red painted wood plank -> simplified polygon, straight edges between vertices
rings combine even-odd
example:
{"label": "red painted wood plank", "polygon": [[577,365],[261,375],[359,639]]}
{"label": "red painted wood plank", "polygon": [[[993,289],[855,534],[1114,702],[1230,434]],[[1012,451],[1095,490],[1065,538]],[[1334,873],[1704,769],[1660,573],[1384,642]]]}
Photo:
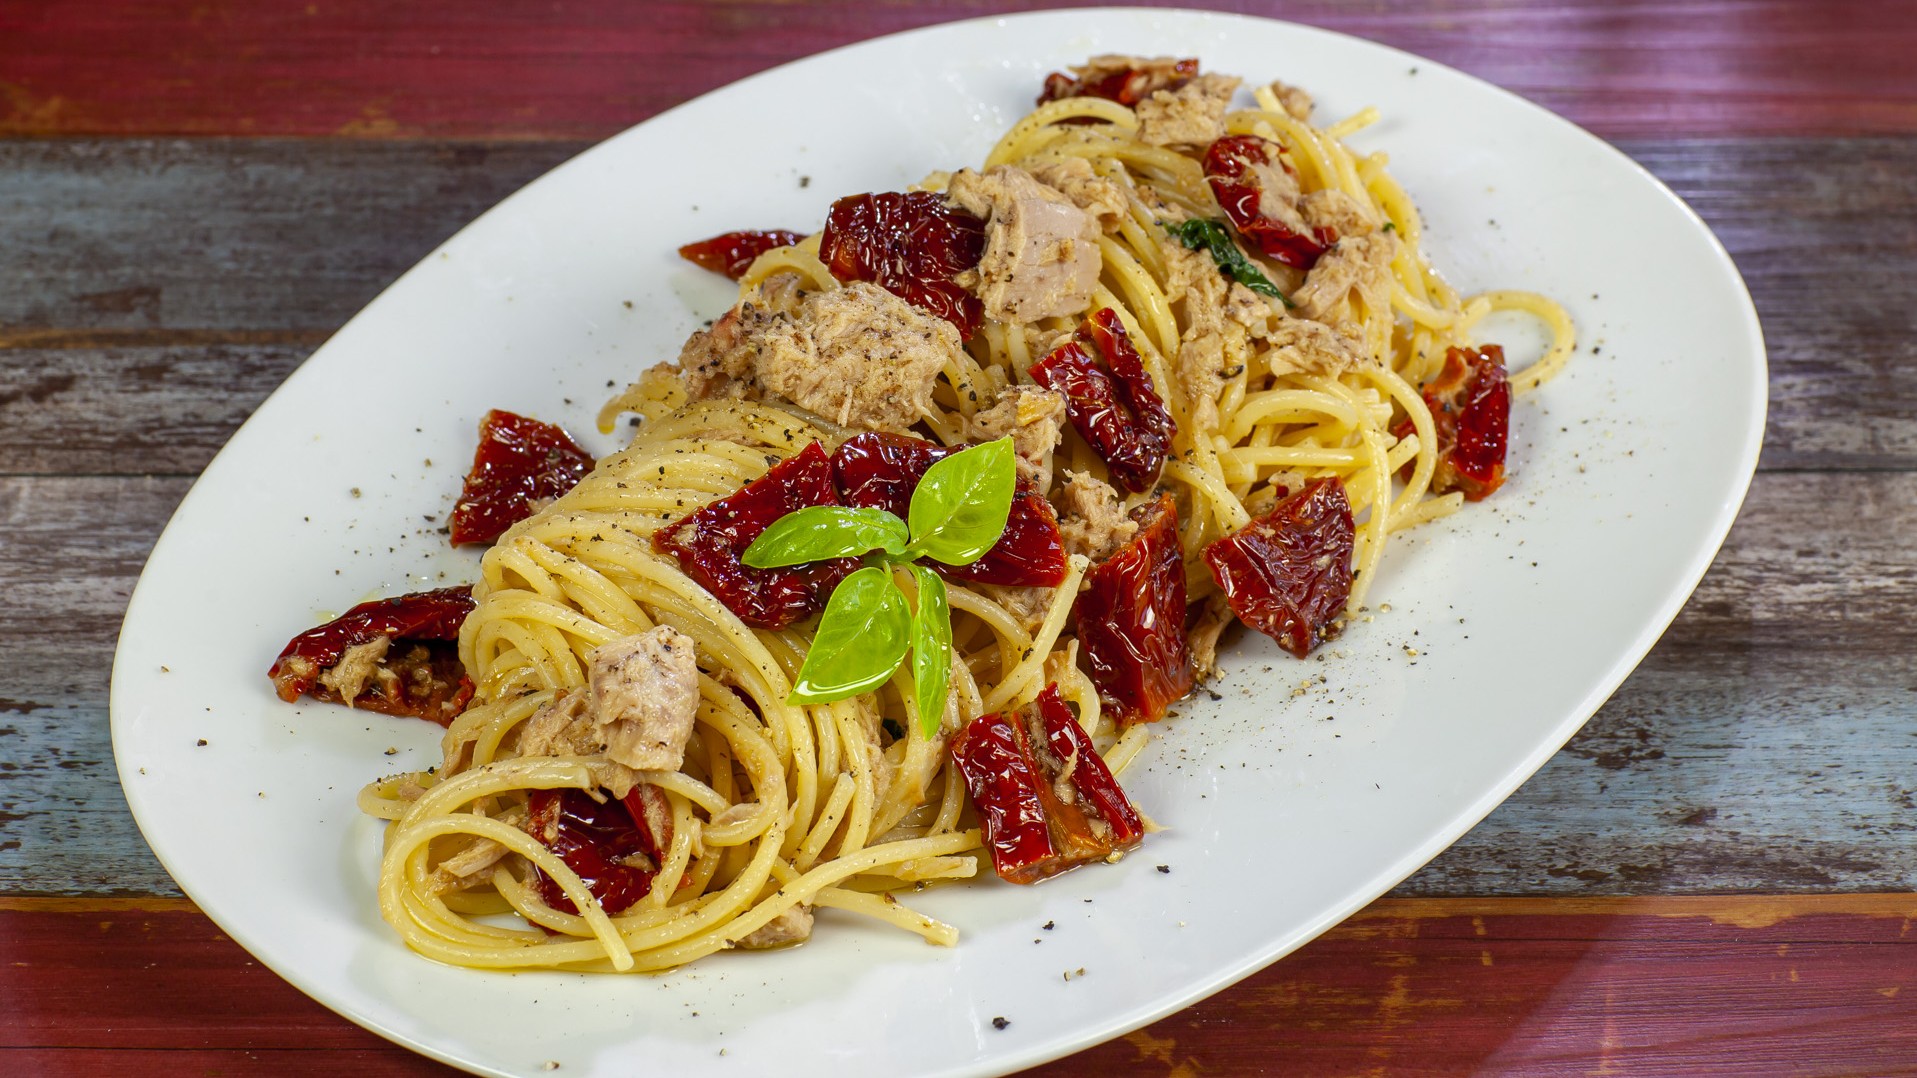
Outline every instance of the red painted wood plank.
{"label": "red painted wood plank", "polygon": [[266,1075],[275,1078],[411,1078],[446,1078],[457,1073],[450,1068],[373,1038],[375,1046],[360,1050],[257,1049],[253,1050],[172,1049],[120,1050],[45,1048],[14,1049],[0,1048],[0,1074],[41,1078],[150,1078],[175,1075],[216,1076]]}
{"label": "red painted wood plank", "polygon": [[[269,134],[385,137],[600,138],[706,90],[785,61],[883,33],[1036,5],[990,0],[944,0],[906,5],[837,0],[800,4],[779,0],[673,0],[639,5],[617,0],[483,5],[437,0],[399,7],[377,0],[253,3],[242,0],[17,0],[0,8],[0,135]],[[1452,64],[1524,94],[1606,135],[1800,133],[1835,135],[1917,131],[1917,29],[1900,3],[1853,0],[1817,4],[1743,0],[1673,4],[1663,0],[1445,0],[1388,7],[1310,0],[1278,6],[1253,0],[1223,0],[1218,8],[1284,16],[1372,38]]]}
{"label": "red painted wood plank", "polygon": [[[1917,1074],[1917,937],[1910,932],[1917,896],[1853,896],[1383,901],[1262,974],[1149,1028],[1035,1071],[1050,1078],[1114,1074],[1453,1074]],[[184,901],[0,899],[0,1072],[47,1074],[248,1072],[406,1074],[445,1073],[333,1016],[257,965]]]}

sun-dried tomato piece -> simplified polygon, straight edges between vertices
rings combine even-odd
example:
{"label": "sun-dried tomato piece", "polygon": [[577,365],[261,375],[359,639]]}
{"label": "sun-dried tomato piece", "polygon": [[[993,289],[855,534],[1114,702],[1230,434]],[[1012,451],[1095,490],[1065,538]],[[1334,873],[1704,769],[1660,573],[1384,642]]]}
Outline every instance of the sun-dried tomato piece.
{"label": "sun-dried tomato piece", "polygon": [[[1174,419],[1156,392],[1150,376],[1115,311],[1106,307],[1085,320],[1070,340],[1033,365],[1029,372],[1036,382],[1065,395],[1070,424],[1107,464],[1114,484],[1134,492],[1145,492],[1157,481],[1177,428]],[[1097,350],[1102,362],[1087,349],[1088,345]]]}
{"label": "sun-dried tomato piece", "polygon": [[[1462,491],[1467,501],[1480,501],[1498,489],[1505,478],[1511,396],[1500,345],[1491,344],[1475,350],[1456,347],[1448,349],[1445,364],[1439,375],[1421,389],[1435,426],[1437,462],[1431,483],[1433,492]],[[1409,419],[1401,421],[1392,432],[1401,438],[1415,429]]]}
{"label": "sun-dried tomato piece", "polygon": [[449,533],[452,544],[493,542],[512,525],[534,514],[537,504],[563,495],[591,470],[595,460],[561,428],[498,409],[489,412],[480,425],[478,446],[460,498],[451,513]]}
{"label": "sun-dried tomato piece", "polygon": [[1260,177],[1274,169],[1293,174],[1277,143],[1257,136],[1243,135],[1218,139],[1206,150],[1203,169],[1215,197],[1236,229],[1264,256],[1283,264],[1308,271],[1339,236],[1334,228],[1320,227],[1302,231],[1271,215],[1263,204],[1269,180]]}
{"label": "sun-dried tomato piece", "polygon": [[1109,858],[1112,853],[1136,845],[1143,833],[1142,821],[1057,694],[1055,685],[1047,687],[1035,708],[1017,714],[997,713],[975,717],[952,741],[950,751],[972,797],[996,874],[1010,882],[1029,885],[1079,865]]}
{"label": "sun-dried tomato piece", "polygon": [[955,325],[962,339],[971,338],[983,319],[982,301],[953,280],[960,274],[977,267],[984,251],[984,221],[947,201],[944,195],[932,192],[862,194],[841,198],[832,205],[821,238],[819,257],[839,281],[868,281]]}
{"label": "sun-dried tomato piece", "polygon": [[1038,725],[1048,752],[1036,754],[1055,782],[1064,775],[1089,816],[1109,830],[1110,849],[1125,849],[1140,841],[1144,833],[1143,821],[1085,732],[1059,694],[1056,684],[1048,684],[1036,699]]}
{"label": "sun-dried tomato piece", "polygon": [[[357,606],[332,621],[297,635],[287,644],[268,672],[279,698],[295,703],[302,695],[390,715],[426,718],[445,726],[465,708],[475,689],[458,658],[456,640],[461,625],[475,605],[468,587],[456,587],[370,601]],[[363,653],[352,657],[353,669],[344,676],[329,676],[353,648],[374,644],[382,638],[388,642],[383,654]],[[349,688],[353,693],[350,700],[341,693]]]}
{"label": "sun-dried tomato piece", "polygon": [[1053,874],[1037,867],[1055,863],[1056,854],[1041,792],[1048,784],[1042,780],[1018,727],[1001,713],[976,716],[950,741],[951,757],[967,783],[996,874],[1012,882],[1029,883]]}
{"label": "sun-dried tomato piece", "polygon": [[1084,78],[1075,78],[1059,72],[1050,73],[1045,80],[1038,104],[1074,97],[1086,96],[1104,98],[1132,108],[1152,93],[1162,89],[1176,89],[1199,74],[1199,60],[1187,57],[1172,64],[1159,63],[1146,68],[1123,67],[1104,71],[1088,70]]}
{"label": "sun-dried tomato piece", "polygon": [[1140,526],[1133,538],[1109,558],[1090,569],[1074,608],[1078,637],[1093,684],[1120,726],[1161,719],[1169,704],[1189,693],[1195,679],[1186,637],[1186,583],[1177,527],[1177,511],[1169,494],[1155,501],[1134,509],[1131,516]]}
{"label": "sun-dried tomato piece", "polygon": [[[529,832],[579,876],[608,915],[618,915],[648,894],[656,875],[661,848],[637,823],[627,804],[609,798],[602,802],[580,789],[534,790],[529,796]],[[577,914],[577,908],[555,881],[542,871],[535,870],[537,891],[548,906],[557,911]],[[652,860],[652,867],[626,863],[640,853]]]}
{"label": "sun-dried tomato piece", "polygon": [[677,248],[679,255],[705,269],[722,274],[735,281],[740,280],[756,258],[767,251],[796,244],[804,239],[804,234],[788,230],[744,230],[727,233]]}
{"label": "sun-dried tomato piece", "polygon": [[649,783],[640,782],[635,784],[622,800],[639,834],[640,848],[656,865],[662,865],[673,840],[673,824],[670,803],[661,789]]}
{"label": "sun-dried tomato piece", "polygon": [[[1053,506],[1022,477],[1017,483],[1005,530],[998,542],[977,561],[968,566],[953,566],[929,560],[928,564],[948,578],[969,582],[1013,586],[1055,587],[1065,578],[1066,558]],[[842,444],[832,457],[835,477],[846,505],[882,509],[904,519],[908,516],[911,497],[920,479],[933,463],[958,450],[913,437],[883,432],[860,433]]]}
{"label": "sun-dried tomato piece", "polygon": [[745,566],[741,559],[746,548],[779,517],[807,506],[841,504],[834,491],[831,460],[816,441],[733,494],[713,502],[653,534],[652,545],[658,553],[675,555],[684,571],[746,623],[770,629],[780,629],[822,609],[833,588],[859,565],[856,558],[842,558],[786,568],[758,569]]}
{"label": "sun-dried tomato piece", "polygon": [[1203,556],[1236,617],[1245,624],[1272,637],[1285,650],[1301,658],[1340,630],[1338,621],[1350,596],[1355,529],[1350,505],[1343,483],[1334,476],[1315,480],[1279,501],[1269,513],[1207,546]]}

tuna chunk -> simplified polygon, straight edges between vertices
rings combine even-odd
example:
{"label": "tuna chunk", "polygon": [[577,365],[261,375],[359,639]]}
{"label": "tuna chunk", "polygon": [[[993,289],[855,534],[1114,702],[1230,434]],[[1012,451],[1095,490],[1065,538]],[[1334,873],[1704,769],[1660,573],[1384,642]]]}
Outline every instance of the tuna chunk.
{"label": "tuna chunk", "polygon": [[1300,200],[1299,209],[1304,223],[1312,228],[1331,228],[1342,238],[1355,237],[1375,230],[1380,226],[1374,215],[1360,204],[1354,197],[1339,189],[1324,189],[1307,194]]}
{"label": "tuna chunk", "polygon": [[1209,256],[1174,244],[1164,248],[1168,267],[1166,293],[1174,302],[1182,301],[1186,325],[1176,357],[1178,380],[1185,393],[1191,430],[1208,433],[1216,430],[1219,422],[1217,399],[1226,380],[1225,347],[1229,336],[1242,342],[1246,333],[1263,336],[1274,314],[1267,301],[1244,286],[1226,279]]}
{"label": "tuna chunk", "polygon": [[1140,102],[1134,110],[1139,121],[1138,138],[1149,145],[1180,145],[1205,147],[1225,135],[1224,117],[1231,100],[1241,81],[1238,77],[1202,73],[1176,89],[1158,90]]}
{"label": "tuna chunk", "polygon": [[979,266],[977,292],[988,317],[1003,322],[1029,322],[1048,317],[1068,317],[1086,311],[1102,265],[1098,242],[1101,231],[1096,219],[1062,193],[1034,179],[1031,174],[1012,166],[995,166],[982,174],[966,169],[953,174],[946,193],[959,207],[987,220],[986,247]]}
{"label": "tuna chunk", "polygon": [[1127,513],[1115,489],[1110,485],[1084,472],[1068,471],[1063,478],[1062,509],[1059,524],[1064,546],[1068,553],[1081,554],[1095,562],[1103,560],[1132,539],[1139,527]]}
{"label": "tuna chunk", "polygon": [[1271,91],[1286,112],[1296,119],[1309,122],[1314,103],[1312,96],[1301,88],[1275,80],[1270,85]]}
{"label": "tuna chunk", "polygon": [[1104,232],[1114,232],[1125,214],[1128,202],[1125,190],[1119,183],[1096,174],[1086,158],[1072,157],[1056,162],[1036,165],[1030,170],[1033,178],[1063,194],[1081,209],[1093,215]]}
{"label": "tuna chunk", "polygon": [[801,904],[795,904],[779,914],[765,925],[737,941],[736,946],[745,949],[770,949],[802,942],[809,938],[814,922],[814,917],[810,908]]}
{"label": "tuna chunk", "polygon": [[1317,375],[1334,375],[1368,363],[1370,359],[1351,338],[1322,323],[1308,319],[1288,317],[1276,320],[1268,337],[1267,361],[1274,376],[1297,372]]}
{"label": "tuna chunk", "polygon": [[686,743],[692,730],[699,696],[694,644],[690,638],[665,625],[600,646],[588,656],[593,718],[599,736],[605,743],[604,755],[611,761],[636,770],[676,770],[682,766]]}
{"label": "tuna chunk", "polygon": [[[676,370],[689,400],[697,401],[729,396],[736,397],[744,395],[749,387],[746,382],[750,373],[749,356],[738,348],[741,324],[740,312],[736,309],[728,312],[707,329],[695,332],[682,347]],[[672,371],[671,367],[654,369]]]}
{"label": "tuna chunk", "polygon": [[1059,443],[1066,418],[1066,403],[1063,395],[1054,390],[1036,386],[1014,386],[1002,391],[991,406],[976,413],[970,421],[968,436],[975,441],[989,441],[1012,435],[1019,477],[1032,481],[1036,490],[1043,492],[1050,488],[1053,451]]}
{"label": "tuna chunk", "polygon": [[346,648],[336,664],[318,675],[318,682],[338,695],[339,699],[350,707],[376,675],[391,646],[392,637],[380,636],[369,641]]}
{"label": "tuna chunk", "polygon": [[810,293],[802,302],[798,319],[768,312],[749,320],[742,346],[753,352],[751,363],[761,387],[843,426],[903,432],[930,410],[935,375],[959,358],[960,341],[952,323],[924,312],[876,285],[857,281],[839,289]]}
{"label": "tuna chunk", "polygon": [[1378,232],[1342,240],[1313,266],[1303,287],[1291,296],[1301,316],[1328,324],[1354,335],[1362,335],[1362,322],[1351,301],[1358,300],[1369,316],[1388,309],[1393,281],[1390,264],[1397,251],[1396,236],[1387,232]]}

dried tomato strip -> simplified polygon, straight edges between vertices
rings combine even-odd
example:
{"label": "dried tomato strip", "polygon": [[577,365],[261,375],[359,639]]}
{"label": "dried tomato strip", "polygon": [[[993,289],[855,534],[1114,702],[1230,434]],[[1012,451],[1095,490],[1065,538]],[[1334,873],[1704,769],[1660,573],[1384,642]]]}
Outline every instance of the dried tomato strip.
{"label": "dried tomato strip", "polygon": [[861,194],[840,199],[831,206],[821,238],[819,257],[838,280],[872,282],[924,310],[953,323],[962,339],[971,338],[983,320],[982,302],[953,279],[979,265],[985,246],[984,222],[933,192]]}
{"label": "dried tomato strip", "polygon": [[562,496],[592,469],[595,460],[561,428],[496,408],[488,413],[480,425],[479,442],[460,497],[451,514],[449,532],[452,544],[492,543],[512,525],[532,515],[539,503]]}
{"label": "dried tomato strip", "polygon": [[1350,597],[1355,530],[1350,504],[1343,483],[1334,476],[1312,481],[1301,490],[1280,500],[1270,512],[1245,527],[1206,546],[1203,556],[1236,617],[1245,624],[1272,637],[1284,649],[1301,659],[1340,630],[1338,620]]}
{"label": "dried tomato strip", "polygon": [[[456,641],[460,627],[475,605],[468,587],[456,587],[370,601],[358,605],[332,621],[299,634],[286,645],[268,672],[279,698],[295,703],[302,695],[385,714],[424,718],[446,725],[463,710],[475,690],[457,656]],[[383,637],[392,641],[386,656],[355,698],[349,702],[319,680],[321,674],[338,664],[349,649]]]}
{"label": "dried tomato strip", "polygon": [[1134,510],[1131,517],[1141,525],[1132,539],[1109,558],[1090,569],[1074,607],[1078,636],[1092,682],[1120,725],[1162,719],[1169,704],[1189,693],[1195,678],[1185,633],[1186,580],[1177,527],[1177,511],[1169,494]]}
{"label": "dried tomato strip", "polygon": [[[1018,481],[1004,532],[998,542],[975,563],[959,567],[931,561],[932,567],[948,578],[969,582],[1011,586],[1056,587],[1065,577],[1066,559],[1054,508],[1026,479]],[[907,519],[911,496],[926,471],[938,460],[958,450],[913,437],[883,432],[869,432],[850,437],[833,454],[834,476],[846,505],[881,509]]]}
{"label": "dried tomato strip", "polygon": [[[1029,373],[1037,383],[1060,392],[1066,397],[1068,421],[1108,466],[1114,484],[1134,492],[1144,492],[1157,482],[1177,427],[1114,309],[1104,308],[1083,321],[1073,338],[1030,367]],[[1095,359],[1086,346],[1094,347],[1102,359]]]}
{"label": "dried tomato strip", "polygon": [[1017,725],[1002,713],[976,716],[953,739],[950,746],[951,757],[967,783],[996,874],[1012,882],[1030,883],[1059,871],[1055,844],[1039,790],[1046,785]]}
{"label": "dried tomato strip", "polygon": [[1049,684],[1036,698],[1038,716],[1052,755],[1067,764],[1070,784],[1082,805],[1090,809],[1111,831],[1111,849],[1128,848],[1141,840],[1144,833],[1143,820],[1070,710],[1059,695],[1056,684]]}
{"label": "dried tomato strip", "polygon": [[787,568],[757,569],[745,566],[741,559],[746,548],[779,517],[807,506],[841,504],[834,489],[831,461],[816,441],[733,494],[717,500],[655,533],[651,543],[656,552],[675,556],[684,572],[748,624],[771,629],[780,629],[822,609],[833,588],[858,566],[857,558],[842,558]]}
{"label": "dried tomato strip", "polygon": [[677,250],[680,256],[709,271],[720,273],[735,281],[740,280],[753,262],[766,251],[794,245],[804,239],[804,233],[787,230],[745,230],[732,232],[682,246]]}
{"label": "dried tomato strip", "polygon": [[1114,101],[1127,107],[1133,107],[1152,93],[1162,89],[1176,89],[1199,74],[1199,61],[1193,57],[1177,61],[1170,70],[1129,68],[1118,69],[1099,77],[1075,78],[1060,72],[1051,72],[1046,78],[1037,104],[1075,97],[1096,97]]}
{"label": "dried tomato strip", "polygon": [[1282,264],[1308,271],[1339,238],[1335,228],[1319,227],[1304,233],[1266,213],[1261,207],[1266,190],[1258,177],[1259,168],[1279,168],[1290,174],[1292,170],[1275,142],[1257,136],[1243,135],[1218,139],[1208,148],[1203,161],[1208,184],[1231,223],[1248,242],[1264,256]]}
{"label": "dried tomato strip", "polygon": [[[579,789],[533,790],[529,796],[530,833],[579,876],[608,915],[618,915],[649,894],[657,869],[626,863],[636,854],[643,854],[657,865],[659,845],[639,826],[626,804],[609,799],[602,801]],[[556,911],[575,914],[580,911],[552,878],[535,868],[537,890],[547,905]]]}
{"label": "dried tomato strip", "polygon": [[973,719],[951,743],[951,754],[971,794],[996,874],[1012,883],[1030,884],[1135,845],[1143,835],[1143,821],[1118,786],[1052,685],[1041,693],[1035,712],[985,715]]}
{"label": "dried tomato strip", "polygon": [[[1501,346],[1491,344],[1475,350],[1455,347],[1448,350],[1442,372],[1423,388],[1422,395],[1432,415],[1437,437],[1437,466],[1430,486],[1434,492],[1462,491],[1467,500],[1480,501],[1497,490],[1505,479],[1511,397]],[[1409,420],[1400,423],[1396,431],[1411,430]]]}

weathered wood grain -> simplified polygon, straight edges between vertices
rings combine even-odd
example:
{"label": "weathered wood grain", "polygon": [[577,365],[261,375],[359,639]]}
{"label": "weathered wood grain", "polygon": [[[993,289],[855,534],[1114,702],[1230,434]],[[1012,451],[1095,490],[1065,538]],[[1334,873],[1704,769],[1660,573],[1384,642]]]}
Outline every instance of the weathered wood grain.
{"label": "weathered wood grain", "polygon": [[[1671,893],[1750,890],[1864,891],[1917,888],[1917,670],[1917,626],[1903,615],[1917,602],[1917,572],[1906,537],[1917,532],[1917,473],[1777,473],[1762,474],[1714,567],[1662,642],[1584,731],[1478,828],[1399,888],[1404,895]],[[14,601],[0,605],[0,638],[11,642],[0,686],[0,734],[20,750],[0,765],[0,894],[177,894],[128,819],[114,782],[107,735],[107,677],[119,618],[146,550],[187,484],[183,481],[104,478],[0,478],[0,571]],[[96,507],[107,498],[120,510],[104,517]]]}
{"label": "weathered wood grain", "polygon": [[582,148],[582,144],[388,144],[373,152],[300,141],[0,141],[0,333],[26,344],[48,343],[44,329],[293,331],[305,335],[332,332],[398,275],[487,208]]}
{"label": "weathered wood grain", "polygon": [[[1257,1073],[1281,1062],[1284,1074],[1586,1074],[1917,1073],[1917,939],[1909,932],[1917,895],[1741,899],[1619,899],[1590,901],[1386,899],[1244,983],[1145,1029],[1030,1073],[1046,1075]],[[0,983],[0,1065],[48,1063],[90,1073],[133,1073],[135,1063],[176,1073],[223,1064],[258,1073],[336,1073],[349,1066],[374,1074],[449,1074],[338,1019],[253,962],[188,904],[14,903],[0,907],[0,940],[22,976]],[[1722,1048],[1733,1037],[1740,1048],[1734,1060]]]}
{"label": "weathered wood grain", "polygon": [[[695,94],[785,61],[888,32],[1047,4],[954,0],[910,4],[792,3],[770,0],[631,4],[589,0],[551,6],[470,6],[451,0],[408,6],[402,18],[376,0],[261,4],[222,0],[106,0],[87,4],[11,4],[0,10],[0,134],[33,136],[95,134],[342,135],[356,137],[601,138]],[[1843,133],[1905,132],[1917,127],[1917,80],[1896,32],[1903,16],[1896,6],[1853,0],[1822,4],[1730,0],[1676,4],[1637,0],[1452,0],[1404,8],[1308,0],[1284,5],[1228,0],[1215,7],[1318,24],[1404,48],[1490,79],[1606,134]]]}
{"label": "weathered wood grain", "polygon": [[312,351],[316,340],[295,338],[287,343],[247,344],[201,343],[46,349],[26,348],[0,349],[0,469],[13,474],[195,474],[265,397]]}
{"label": "weathered wood grain", "polygon": [[[297,358],[432,247],[494,201],[572,152],[576,146],[196,141],[112,143],[0,142],[0,473],[195,472],[225,438],[227,425],[270,390]],[[1917,279],[1917,188],[1901,179],[1917,173],[1917,137],[1904,139],[1644,141],[1623,146],[1701,211],[1736,257],[1757,302],[1771,353],[1772,403],[1763,468],[1917,468],[1917,307],[1908,302],[1909,282]],[[110,459],[116,443],[129,448],[118,463]]]}

